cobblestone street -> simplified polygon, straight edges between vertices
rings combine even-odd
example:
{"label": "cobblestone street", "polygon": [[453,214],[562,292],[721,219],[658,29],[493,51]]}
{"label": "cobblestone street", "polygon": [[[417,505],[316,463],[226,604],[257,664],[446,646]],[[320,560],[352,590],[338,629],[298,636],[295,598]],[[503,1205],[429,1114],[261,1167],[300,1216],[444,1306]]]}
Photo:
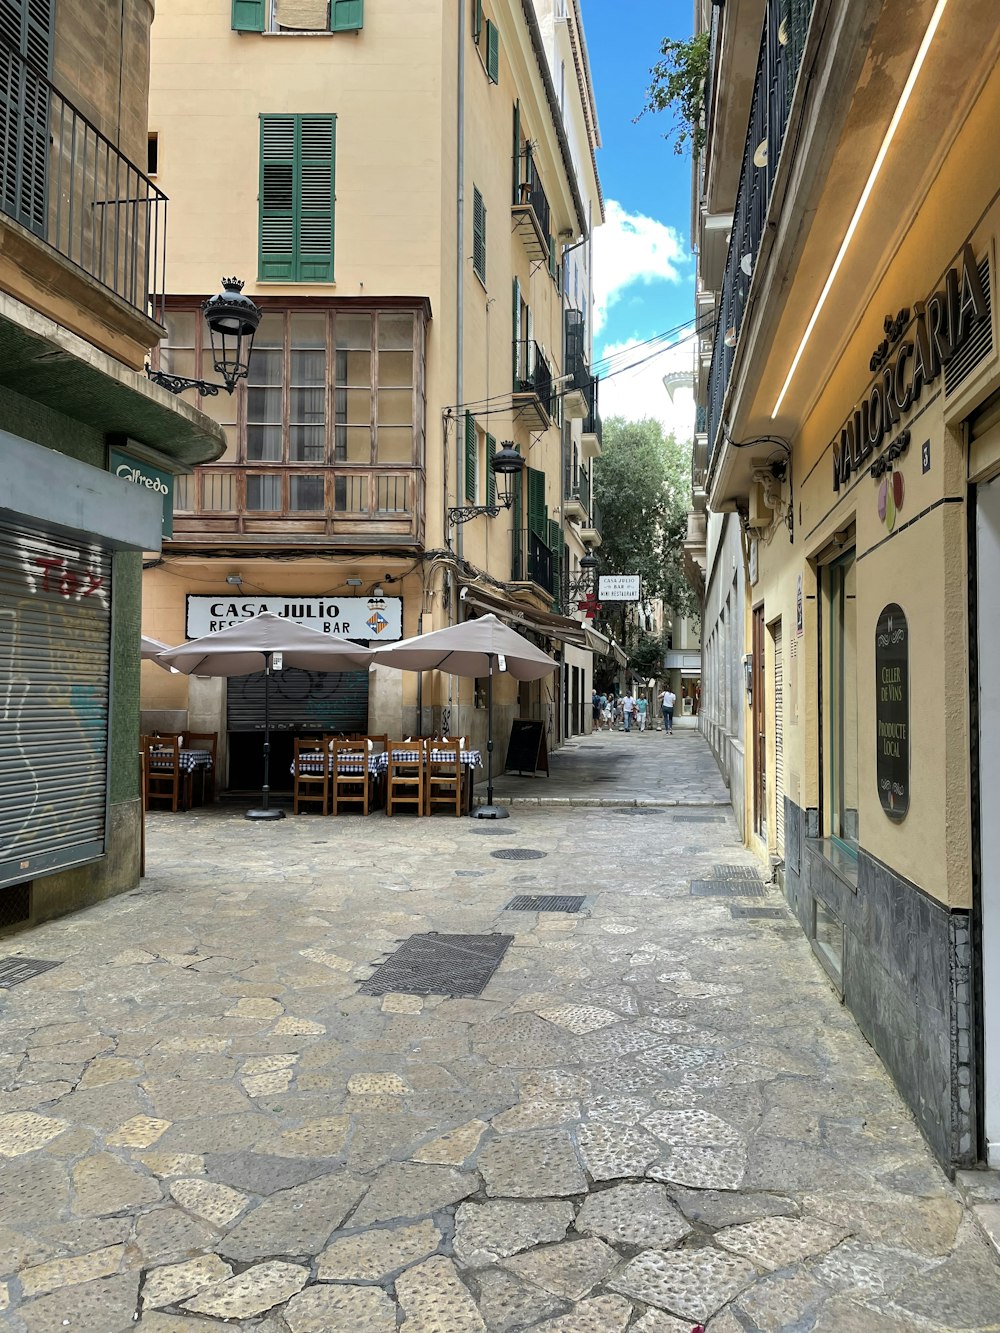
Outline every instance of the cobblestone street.
{"label": "cobblestone street", "polygon": [[[272,1333],[624,1333],[685,1333],[700,1321],[713,1333],[784,1329],[836,1333],[1000,1328],[1000,1265],[774,891],[737,877],[755,866],[740,844],[710,752],[695,733],[583,739],[555,757],[553,781],[502,779],[503,796],[516,802],[509,821],[298,816],[277,824],[247,824],[238,806],[148,817],[147,876],[138,892],[7,939],[1,951],[59,964],[0,994],[0,1325],[20,1333],[201,1333],[226,1327]],[[425,934],[514,937],[479,998],[358,991],[402,940]],[[516,895],[584,896],[579,912],[505,909]],[[690,882],[728,879],[737,896],[692,894]],[[525,793],[567,804],[522,805]],[[436,975],[447,992],[447,956]]]}

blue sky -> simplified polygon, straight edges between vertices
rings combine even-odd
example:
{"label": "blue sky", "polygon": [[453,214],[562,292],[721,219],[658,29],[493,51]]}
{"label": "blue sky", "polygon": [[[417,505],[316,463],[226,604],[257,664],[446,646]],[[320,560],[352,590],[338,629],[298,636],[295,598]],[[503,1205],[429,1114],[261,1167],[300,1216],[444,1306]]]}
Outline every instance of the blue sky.
{"label": "blue sky", "polygon": [[[690,157],[677,155],[663,135],[670,127],[669,113],[634,120],[642,106],[650,67],[658,57],[661,38],[690,36],[693,9],[688,0],[581,0],[603,146],[597,158],[609,220],[595,235],[595,285],[598,307],[595,320],[595,360],[633,341],[641,341],[682,323],[693,316],[694,266],[690,251]],[[659,415],[670,425],[679,425],[660,379],[666,369],[690,366],[693,346],[689,343],[632,372],[607,381],[602,390],[602,413],[622,412],[628,416]],[[617,357],[616,366],[631,358]]]}

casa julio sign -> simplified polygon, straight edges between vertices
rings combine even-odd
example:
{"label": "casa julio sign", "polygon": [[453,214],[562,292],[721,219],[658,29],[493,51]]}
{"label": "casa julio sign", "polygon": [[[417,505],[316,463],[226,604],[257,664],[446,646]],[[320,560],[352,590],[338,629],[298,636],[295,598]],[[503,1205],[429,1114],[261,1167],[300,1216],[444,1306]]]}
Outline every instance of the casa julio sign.
{"label": "casa julio sign", "polygon": [[905,614],[897,603],[884,608],[877,622],[875,637],[876,697],[876,778],[880,803],[886,815],[895,822],[901,821],[908,811],[910,754],[909,719],[908,625]]}
{"label": "casa julio sign", "polygon": [[380,642],[399,640],[402,636],[402,599],[397,597],[352,597],[338,598],[310,595],[285,595],[260,597],[187,595],[186,634],[192,639],[227,628],[265,612],[289,619],[323,633],[349,639]]}
{"label": "casa julio sign", "polygon": [[[949,361],[961,350],[980,321],[990,316],[986,296],[971,246],[966,243],[959,264],[948,271],[943,286],[922,303],[915,304],[912,322],[908,308],[883,321],[886,336],[873,353],[868,366],[875,374],[868,391],[844,425],[833,445],[833,491],[839,491],[892,437],[900,420],[917,404],[924,390],[936,381]],[[908,432],[902,432],[906,440],[899,452],[910,442]]]}
{"label": "casa julio sign", "polygon": [[599,576],[598,602],[637,602],[640,598],[640,575],[603,575]]}

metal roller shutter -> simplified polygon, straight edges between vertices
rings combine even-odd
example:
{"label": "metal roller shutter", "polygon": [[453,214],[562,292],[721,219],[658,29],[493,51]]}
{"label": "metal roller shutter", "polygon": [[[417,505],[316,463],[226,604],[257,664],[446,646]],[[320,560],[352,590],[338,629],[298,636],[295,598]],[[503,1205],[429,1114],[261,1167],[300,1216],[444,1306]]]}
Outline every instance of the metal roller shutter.
{"label": "metal roller shutter", "polygon": [[774,655],[774,703],[775,793],[776,843],[778,855],[783,856],[785,840],[784,823],[784,796],[785,792],[783,766],[783,681],[782,626],[780,620],[774,627],[773,635]]}
{"label": "metal roller shutter", "polygon": [[[362,732],[367,730],[368,708],[368,672],[311,672],[291,667],[271,675],[269,699],[270,724],[273,731]],[[230,732],[262,731],[264,714],[264,672],[228,679],[227,725]]]}
{"label": "metal roller shutter", "polygon": [[98,545],[0,525],[0,886],[24,881],[36,875],[98,857],[105,852],[107,799],[111,606],[111,553]]}

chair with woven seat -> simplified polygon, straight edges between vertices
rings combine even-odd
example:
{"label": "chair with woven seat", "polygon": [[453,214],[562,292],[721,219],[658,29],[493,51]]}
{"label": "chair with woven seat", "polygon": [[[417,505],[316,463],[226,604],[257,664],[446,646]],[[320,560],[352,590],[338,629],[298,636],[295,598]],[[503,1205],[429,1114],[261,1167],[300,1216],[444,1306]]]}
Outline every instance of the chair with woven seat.
{"label": "chair with woven seat", "polygon": [[418,815],[424,814],[424,807],[426,746],[424,740],[392,742],[388,748],[389,761],[386,782],[386,814],[392,816],[397,808],[413,808]]}
{"label": "chair with woven seat", "polygon": [[145,756],[145,809],[150,810],[152,801],[168,801],[172,812],[176,813],[181,802],[182,780],[180,765],[180,745],[178,736],[156,736],[146,735],[141,739]]}
{"label": "chair with woven seat", "polygon": [[363,815],[368,816],[370,806],[371,786],[368,745],[365,740],[335,742],[332,751],[332,814],[337,815],[342,804],[361,805]]}
{"label": "chair with woven seat", "polygon": [[307,740],[297,737],[294,741],[293,762],[294,772],[293,795],[293,814],[299,814],[301,805],[320,804],[322,815],[328,812],[330,785],[330,764],[328,750],[321,740]]}
{"label": "chair with woven seat", "polygon": [[444,807],[457,816],[463,815],[463,775],[460,740],[434,742],[428,748],[425,798],[427,815],[431,815],[435,808]]}

